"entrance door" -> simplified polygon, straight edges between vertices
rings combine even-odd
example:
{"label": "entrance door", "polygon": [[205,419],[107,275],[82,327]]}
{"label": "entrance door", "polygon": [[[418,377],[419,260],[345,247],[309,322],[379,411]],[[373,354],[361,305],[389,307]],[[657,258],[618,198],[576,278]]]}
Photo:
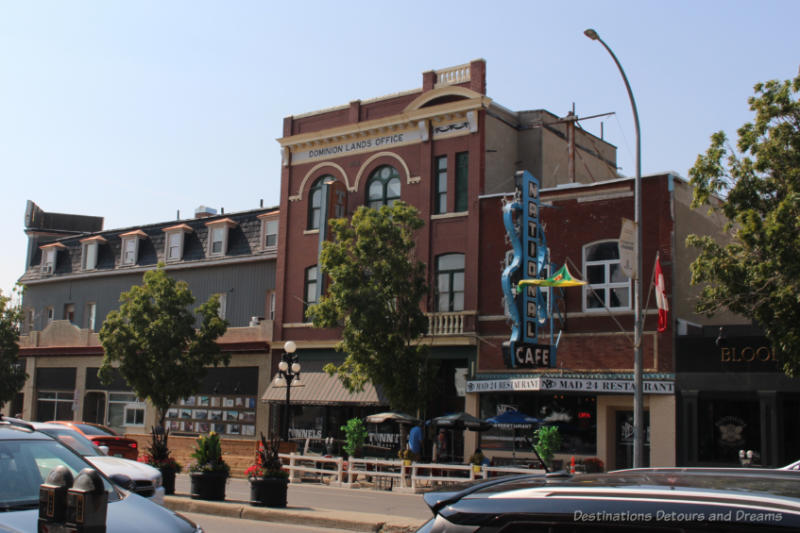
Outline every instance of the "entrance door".
{"label": "entrance door", "polygon": [[105,419],[106,397],[104,392],[88,392],[85,397],[83,411],[83,421],[105,425]]}
{"label": "entrance door", "polygon": [[[633,468],[633,445],[634,419],[632,411],[616,411],[615,438],[616,460],[616,469]],[[649,412],[644,412],[644,425],[645,439],[643,447],[642,467],[648,467],[650,464],[649,460],[650,456],[650,435]]]}

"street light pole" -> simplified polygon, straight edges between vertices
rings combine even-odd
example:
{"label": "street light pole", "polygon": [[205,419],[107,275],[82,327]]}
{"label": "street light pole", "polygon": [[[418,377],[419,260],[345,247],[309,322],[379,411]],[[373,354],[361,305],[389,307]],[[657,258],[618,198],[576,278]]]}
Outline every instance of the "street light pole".
{"label": "street light pole", "polygon": [[589,38],[600,42],[612,57],[620,72],[627,90],[634,116],[636,140],[635,201],[634,221],[636,234],[636,264],[633,276],[634,294],[634,414],[633,468],[643,467],[644,418],[643,391],[641,289],[642,264],[641,191],[641,151],[640,126],[638,112],[634,97],[629,82],[622,66],[614,53],[593,29],[588,29],[583,33]]}
{"label": "street light pole", "polygon": [[274,386],[286,386],[286,398],[283,417],[281,435],[283,441],[288,441],[291,394],[291,389],[294,383],[295,387],[303,386],[300,377],[301,366],[298,361],[298,356],[296,353],[296,344],[292,341],[287,341],[284,345],[284,352],[278,366],[278,372],[274,381]]}

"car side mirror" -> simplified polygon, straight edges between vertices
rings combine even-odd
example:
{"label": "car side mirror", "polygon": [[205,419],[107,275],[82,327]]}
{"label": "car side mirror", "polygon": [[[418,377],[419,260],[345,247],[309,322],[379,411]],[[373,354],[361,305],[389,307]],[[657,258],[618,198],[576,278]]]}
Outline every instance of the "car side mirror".
{"label": "car side mirror", "polygon": [[121,487],[126,490],[131,491],[135,491],[135,483],[129,476],[125,474],[118,473],[110,476],[110,480],[115,484]]}
{"label": "car side mirror", "polygon": [[101,451],[103,455],[109,455],[109,451],[110,451],[109,447],[105,445],[100,445],[102,446],[98,446],[99,450]]}

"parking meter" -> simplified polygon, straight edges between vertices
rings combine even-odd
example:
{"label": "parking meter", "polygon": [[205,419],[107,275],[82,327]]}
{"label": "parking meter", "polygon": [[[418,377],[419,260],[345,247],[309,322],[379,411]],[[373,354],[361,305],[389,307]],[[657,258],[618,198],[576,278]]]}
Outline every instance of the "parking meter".
{"label": "parking meter", "polygon": [[67,492],[73,485],[73,476],[70,470],[64,465],[58,465],[50,472],[45,482],[40,485],[39,500],[39,513],[37,530],[40,532],[56,530],[65,523],[67,504]]}
{"label": "parking meter", "polygon": [[78,533],[106,533],[107,503],[108,499],[102,478],[95,469],[85,468],[79,472],[71,488],[67,492],[67,509],[66,524],[67,528]]}

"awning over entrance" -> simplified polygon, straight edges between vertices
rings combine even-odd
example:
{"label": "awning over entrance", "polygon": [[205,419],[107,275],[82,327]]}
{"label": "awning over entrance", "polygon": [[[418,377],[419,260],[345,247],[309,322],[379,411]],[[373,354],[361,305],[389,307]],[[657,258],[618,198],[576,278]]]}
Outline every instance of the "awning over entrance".
{"label": "awning over entrance", "polygon": [[[366,384],[362,392],[352,393],[346,390],[336,375],[330,376],[321,369],[326,361],[305,361],[301,360],[302,370],[300,377],[305,386],[299,387],[291,386],[291,403],[310,405],[370,405],[381,406],[388,405],[388,402],[383,396],[371,383]],[[262,401],[270,403],[283,403],[286,399],[286,387],[274,387],[274,381],[271,381],[262,397]]]}

